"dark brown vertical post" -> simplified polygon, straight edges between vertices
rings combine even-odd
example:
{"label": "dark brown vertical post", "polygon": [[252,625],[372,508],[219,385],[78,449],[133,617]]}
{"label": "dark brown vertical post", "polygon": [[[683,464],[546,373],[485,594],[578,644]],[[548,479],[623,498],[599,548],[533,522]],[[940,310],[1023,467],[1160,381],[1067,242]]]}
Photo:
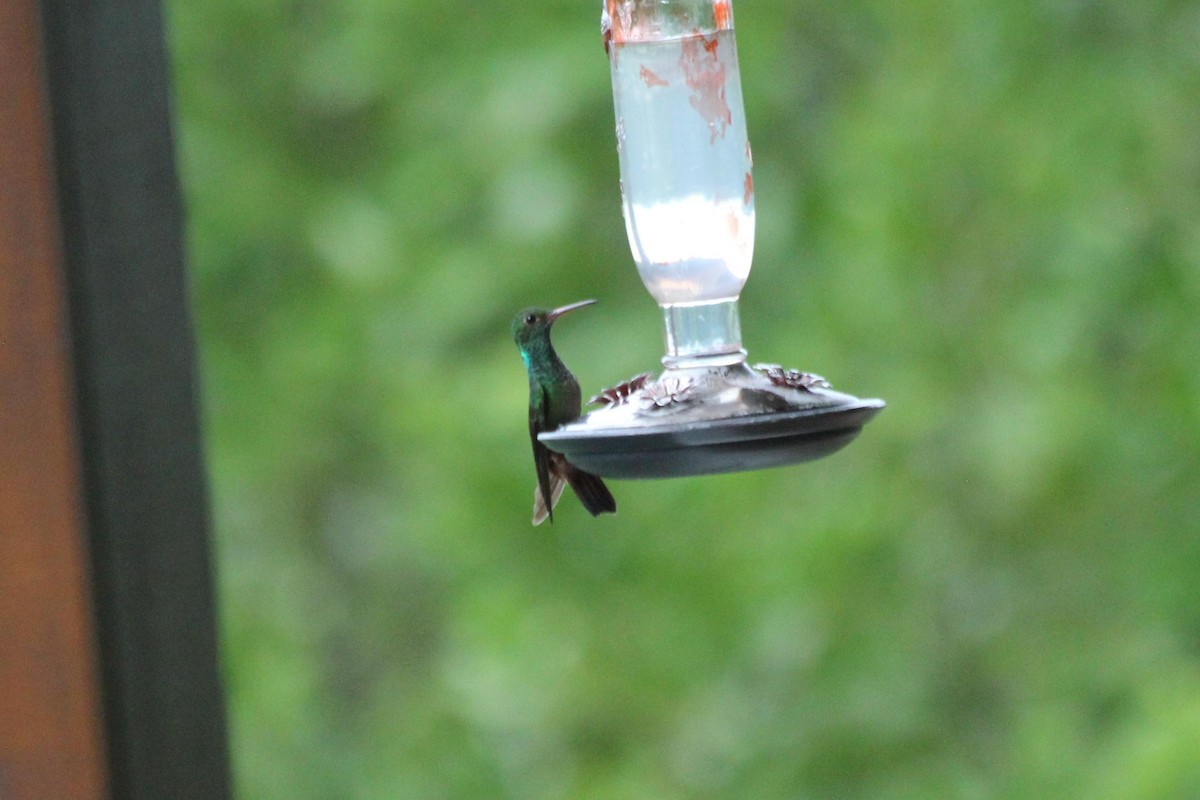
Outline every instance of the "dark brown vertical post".
{"label": "dark brown vertical post", "polygon": [[0,799],[19,800],[54,797],[100,800],[106,796],[100,691],[94,653],[95,640],[75,422],[70,347],[64,301],[66,294],[59,242],[49,116],[37,8],[33,0],[7,0],[0,4]]}
{"label": "dark brown vertical post", "polygon": [[225,800],[230,794],[224,710],[218,667],[206,489],[195,398],[194,357],[183,253],[182,214],[172,148],[169,75],[159,0],[5,0],[0,3],[0,800],[70,799],[93,800]]}

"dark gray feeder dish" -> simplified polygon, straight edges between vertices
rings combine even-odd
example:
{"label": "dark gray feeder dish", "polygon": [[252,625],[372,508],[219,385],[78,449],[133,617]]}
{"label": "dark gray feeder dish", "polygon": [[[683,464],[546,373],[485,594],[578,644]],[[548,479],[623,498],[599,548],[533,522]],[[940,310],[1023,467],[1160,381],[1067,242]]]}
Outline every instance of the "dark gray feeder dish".
{"label": "dark gray feeder dish", "polygon": [[744,362],[720,367],[667,369],[656,381],[647,376],[607,391],[599,399],[607,404],[574,422],[539,435],[539,440],[580,468],[603,477],[622,479],[670,478],[761,469],[813,460],[844,448],[885,405],[882,399],[860,399],[834,390],[818,376],[769,365],[747,366]]}

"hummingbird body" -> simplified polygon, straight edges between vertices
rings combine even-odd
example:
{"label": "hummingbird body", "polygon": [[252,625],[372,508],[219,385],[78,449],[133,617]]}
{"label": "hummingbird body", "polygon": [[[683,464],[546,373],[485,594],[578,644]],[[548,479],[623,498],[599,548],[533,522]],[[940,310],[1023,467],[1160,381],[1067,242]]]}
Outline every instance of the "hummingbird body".
{"label": "hummingbird body", "polygon": [[594,302],[589,300],[548,311],[534,308],[524,310],[514,318],[511,331],[527,370],[530,389],[529,425],[538,483],[535,492],[533,522],[536,526],[548,517],[553,522],[553,509],[565,484],[569,484],[587,510],[594,516],[607,512],[616,513],[615,500],[601,479],[572,465],[561,455],[550,450],[538,440],[538,434],[579,418],[582,406],[580,386],[574,376],[558,357],[551,343],[550,330],[555,319],[563,314]]}

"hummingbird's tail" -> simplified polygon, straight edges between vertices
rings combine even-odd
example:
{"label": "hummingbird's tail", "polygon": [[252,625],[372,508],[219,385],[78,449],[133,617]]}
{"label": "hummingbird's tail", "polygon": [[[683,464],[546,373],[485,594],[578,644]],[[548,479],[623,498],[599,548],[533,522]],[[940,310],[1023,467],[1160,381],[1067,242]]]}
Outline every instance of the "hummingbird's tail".
{"label": "hummingbird's tail", "polygon": [[567,481],[584,506],[594,517],[604,513],[616,513],[616,502],[606,485],[599,477],[567,464],[565,475]]}
{"label": "hummingbird's tail", "polygon": [[543,495],[540,486],[534,488],[534,502],[533,525],[538,525],[548,518],[553,521],[552,513],[565,485],[569,484],[586,509],[594,516],[616,512],[616,501],[601,478],[572,466],[561,454],[551,454],[552,471],[549,477],[549,503]]}

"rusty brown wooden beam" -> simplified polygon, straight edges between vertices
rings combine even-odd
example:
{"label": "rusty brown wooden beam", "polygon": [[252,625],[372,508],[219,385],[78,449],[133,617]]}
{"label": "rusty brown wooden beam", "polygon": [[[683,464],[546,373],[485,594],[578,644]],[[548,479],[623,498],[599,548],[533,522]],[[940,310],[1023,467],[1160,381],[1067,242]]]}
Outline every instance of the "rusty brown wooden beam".
{"label": "rusty brown wooden beam", "polygon": [[227,800],[230,790],[223,698],[219,676],[207,498],[195,393],[195,361],[184,264],[182,206],[174,164],[170,111],[170,85],[160,0],[3,0],[0,4],[0,800]]}
{"label": "rusty brown wooden beam", "polygon": [[86,537],[75,414],[70,341],[64,300],[66,292],[59,233],[49,107],[37,6],[32,0],[6,0],[0,4],[0,799],[64,798],[96,800],[107,797],[105,753]]}

